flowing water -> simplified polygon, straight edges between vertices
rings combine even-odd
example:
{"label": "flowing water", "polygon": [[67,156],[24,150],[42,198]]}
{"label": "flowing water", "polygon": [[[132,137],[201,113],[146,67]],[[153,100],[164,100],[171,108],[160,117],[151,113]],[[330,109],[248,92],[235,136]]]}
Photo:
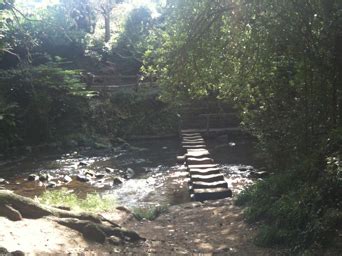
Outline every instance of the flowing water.
{"label": "flowing water", "polygon": [[[180,152],[180,142],[179,138],[167,139],[134,141],[109,150],[98,150],[86,149],[58,154],[46,153],[32,156],[13,162],[0,162],[0,178],[5,179],[0,186],[14,191],[19,194],[32,197],[38,195],[47,190],[65,187],[82,197],[88,193],[97,192],[104,194],[112,194],[120,204],[130,207],[144,206],[150,204],[177,204],[186,202],[190,200],[184,180],[184,172],[181,171],[181,167],[176,165],[176,157]],[[250,140],[242,138],[230,139],[224,136],[207,140],[208,148],[216,163],[220,164],[230,186],[234,193],[238,193],[247,185],[253,183],[253,179],[249,178],[249,174],[255,163],[253,146]],[[49,174],[51,182],[28,181],[29,174]],[[84,174],[94,175],[87,182],[81,181],[75,177],[91,177]],[[70,182],[64,180],[66,175],[73,178]],[[123,183],[117,182],[117,176]],[[47,188],[51,186],[56,188]]]}

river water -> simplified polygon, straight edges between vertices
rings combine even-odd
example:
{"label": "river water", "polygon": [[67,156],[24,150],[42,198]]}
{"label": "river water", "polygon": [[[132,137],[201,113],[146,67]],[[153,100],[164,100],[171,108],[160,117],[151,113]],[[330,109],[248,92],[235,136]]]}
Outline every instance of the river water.
{"label": "river water", "polygon": [[[12,190],[19,194],[31,197],[37,196],[47,190],[58,189],[65,187],[82,197],[91,192],[114,195],[119,204],[132,208],[152,204],[178,204],[190,201],[181,166],[176,165],[176,157],[180,152],[180,142],[179,138],[133,141],[111,149],[103,150],[83,149],[79,151],[73,151],[61,153],[41,153],[10,162],[0,162],[0,177],[6,180],[0,187]],[[223,136],[207,140],[208,149],[216,163],[220,164],[229,185],[235,194],[239,193],[244,187],[254,182],[249,173],[253,170],[255,163],[253,144],[248,138],[230,138]],[[49,182],[27,181],[29,174],[49,174],[55,188],[48,188]],[[80,181],[76,178],[77,174],[84,177],[87,172],[94,176],[87,182]],[[65,175],[70,176],[73,180],[69,182],[63,181]],[[113,182],[118,176],[123,183]]]}

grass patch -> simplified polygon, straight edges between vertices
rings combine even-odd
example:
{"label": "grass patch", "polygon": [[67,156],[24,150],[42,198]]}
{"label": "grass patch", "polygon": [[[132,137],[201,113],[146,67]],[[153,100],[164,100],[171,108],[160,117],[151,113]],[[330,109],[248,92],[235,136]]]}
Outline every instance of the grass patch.
{"label": "grass patch", "polygon": [[133,210],[133,214],[137,220],[153,220],[155,219],[163,213],[167,212],[168,207],[165,205],[161,206],[146,207],[138,208],[134,208]]}
{"label": "grass patch", "polygon": [[38,199],[40,203],[52,206],[58,206],[69,207],[73,210],[77,211],[94,212],[104,212],[113,210],[116,206],[116,202],[114,198],[107,196],[102,196],[96,193],[91,193],[86,195],[84,199],[79,198],[77,195],[69,191],[65,188],[58,190],[48,191],[44,192]]}

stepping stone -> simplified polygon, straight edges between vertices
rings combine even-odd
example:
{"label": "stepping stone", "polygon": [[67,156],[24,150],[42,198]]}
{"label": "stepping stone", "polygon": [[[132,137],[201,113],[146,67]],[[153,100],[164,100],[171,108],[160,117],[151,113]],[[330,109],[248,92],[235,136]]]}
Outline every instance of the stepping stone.
{"label": "stepping stone", "polygon": [[190,176],[191,175],[203,175],[218,174],[220,173],[220,169],[218,168],[208,168],[206,169],[189,169]]}
{"label": "stepping stone", "polygon": [[189,186],[189,190],[192,191],[193,189],[212,188],[228,188],[228,185],[226,181],[209,182],[205,182],[197,181],[196,182],[192,182]]}
{"label": "stepping stone", "polygon": [[203,169],[212,168],[216,168],[220,165],[216,164],[196,164],[192,165],[188,165],[188,169]]}
{"label": "stepping stone", "polygon": [[200,152],[203,151],[210,152],[205,148],[191,148],[186,151],[189,153],[196,152]]}
{"label": "stepping stone", "polygon": [[192,139],[195,140],[202,139],[204,138],[200,135],[194,135],[190,136],[184,135],[181,137],[184,139]]}
{"label": "stepping stone", "polygon": [[192,196],[191,194],[192,199],[197,201],[214,200],[226,198],[232,196],[232,192],[230,189],[224,188],[215,188],[211,189],[194,189]]}
{"label": "stepping stone", "polygon": [[200,145],[205,143],[205,141],[204,140],[200,141],[182,141],[183,146],[184,144],[191,145]]}
{"label": "stepping stone", "polygon": [[194,144],[183,144],[182,147],[186,149],[205,149],[206,147],[206,145],[202,144],[198,145]]}
{"label": "stepping stone", "polygon": [[209,182],[224,181],[224,176],[221,174],[211,174],[209,175],[192,175],[190,181],[191,179],[191,182],[201,181],[205,182]]}
{"label": "stepping stone", "polygon": [[209,151],[205,150],[200,150],[202,151],[198,151],[190,152],[186,153],[185,156],[187,158],[199,158],[206,157],[210,156],[210,155]]}
{"label": "stepping stone", "polygon": [[206,142],[202,139],[197,139],[199,140],[182,140],[183,145],[184,144],[187,143],[204,143]]}
{"label": "stepping stone", "polygon": [[205,157],[201,158],[187,157],[186,161],[188,165],[201,164],[211,164],[215,161],[211,158]]}

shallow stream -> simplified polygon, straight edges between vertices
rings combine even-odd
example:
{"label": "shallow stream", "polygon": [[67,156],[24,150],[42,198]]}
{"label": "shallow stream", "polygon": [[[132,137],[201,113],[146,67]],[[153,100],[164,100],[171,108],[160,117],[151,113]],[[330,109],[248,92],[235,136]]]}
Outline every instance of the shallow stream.
{"label": "shallow stream", "polygon": [[[46,190],[65,187],[82,197],[91,192],[98,192],[104,194],[113,194],[119,204],[129,207],[136,207],[151,204],[178,204],[190,201],[181,166],[176,165],[176,157],[180,152],[180,138],[167,139],[135,141],[107,150],[84,149],[79,151],[65,152],[64,154],[42,153],[11,162],[0,162],[0,178],[4,179],[0,185],[0,187],[12,190],[19,194],[32,197],[39,195]],[[207,140],[208,148],[215,162],[220,164],[225,174],[227,181],[235,194],[242,190],[246,185],[253,183],[253,179],[250,174],[253,170],[255,152],[251,141],[245,138],[228,139],[227,135]],[[42,176],[49,176],[49,181],[27,181],[30,174],[37,175],[37,179]],[[86,181],[80,181],[85,177],[91,177]]]}

